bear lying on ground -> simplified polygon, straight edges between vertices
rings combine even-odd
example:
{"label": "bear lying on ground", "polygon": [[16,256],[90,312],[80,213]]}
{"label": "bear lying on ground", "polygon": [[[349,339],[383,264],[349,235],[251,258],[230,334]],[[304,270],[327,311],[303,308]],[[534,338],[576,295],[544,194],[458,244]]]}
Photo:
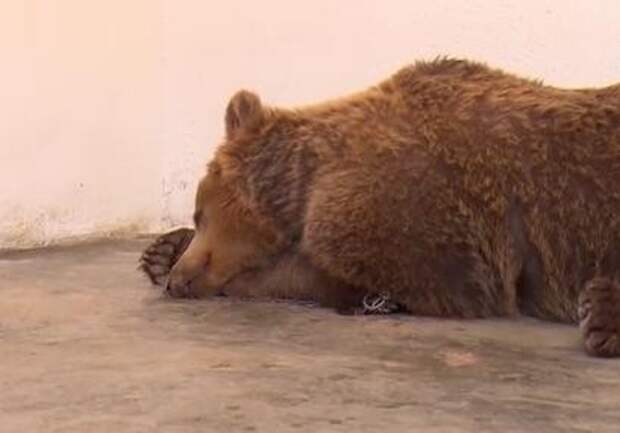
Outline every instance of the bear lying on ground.
{"label": "bear lying on ground", "polygon": [[594,89],[558,89],[465,60],[441,59],[406,67],[385,81],[357,95],[295,110],[264,106],[257,95],[243,90],[232,97],[225,114],[226,135],[198,186],[194,216],[195,230],[183,229],[163,235],[142,255],[142,269],[172,297],[198,297],[221,294],[230,296],[311,300],[346,312],[359,307],[367,294],[380,292],[410,314],[465,318],[524,315],[581,325],[587,352],[597,356],[620,356],[620,85]]}

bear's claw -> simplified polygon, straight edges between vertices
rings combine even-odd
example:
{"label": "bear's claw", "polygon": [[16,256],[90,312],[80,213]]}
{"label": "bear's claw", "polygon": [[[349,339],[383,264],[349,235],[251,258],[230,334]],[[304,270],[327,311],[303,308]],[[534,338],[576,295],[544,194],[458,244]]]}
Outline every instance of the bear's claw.
{"label": "bear's claw", "polygon": [[180,228],[162,235],[155,239],[152,244],[147,247],[142,254],[139,260],[139,269],[142,270],[154,285],[164,286],[171,270],[174,265],[188,247],[195,233],[193,229],[185,228]]}

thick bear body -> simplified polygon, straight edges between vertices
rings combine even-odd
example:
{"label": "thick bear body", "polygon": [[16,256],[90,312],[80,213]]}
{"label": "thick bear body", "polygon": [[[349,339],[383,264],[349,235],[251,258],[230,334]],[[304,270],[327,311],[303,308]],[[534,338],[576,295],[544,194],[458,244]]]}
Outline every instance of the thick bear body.
{"label": "thick bear body", "polygon": [[[412,314],[465,317],[509,316],[521,313],[563,322],[579,322],[591,313],[576,306],[593,280],[614,300],[618,289],[615,282],[620,261],[620,85],[596,89],[559,89],[466,61],[443,59],[406,67],[387,80],[359,94],[318,105],[292,110],[264,107],[257,96],[244,90],[231,99],[226,118],[227,134],[199,187],[196,204],[196,236],[169,276],[169,291],[178,295],[240,290],[252,281],[246,276],[273,273],[282,257],[296,264],[285,272],[294,273],[295,267],[322,276],[294,297],[330,299],[338,308],[357,303],[368,293],[385,292]],[[281,296],[283,282],[260,285],[264,296]],[[607,322],[620,329],[620,304]]]}

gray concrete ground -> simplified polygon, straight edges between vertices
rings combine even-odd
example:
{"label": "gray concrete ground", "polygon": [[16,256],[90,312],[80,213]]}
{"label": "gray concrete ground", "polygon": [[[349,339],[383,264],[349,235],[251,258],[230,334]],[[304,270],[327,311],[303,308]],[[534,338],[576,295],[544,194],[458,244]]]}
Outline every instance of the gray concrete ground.
{"label": "gray concrete ground", "polygon": [[620,432],[620,360],[589,359],[581,350],[578,331],[572,327],[527,320],[458,321],[404,317],[344,317],[327,310],[291,304],[242,302],[233,300],[175,301],[162,298],[136,271],[136,259],[146,240],[110,241],[36,251],[7,253],[0,256],[0,433],[57,432],[309,432]]}

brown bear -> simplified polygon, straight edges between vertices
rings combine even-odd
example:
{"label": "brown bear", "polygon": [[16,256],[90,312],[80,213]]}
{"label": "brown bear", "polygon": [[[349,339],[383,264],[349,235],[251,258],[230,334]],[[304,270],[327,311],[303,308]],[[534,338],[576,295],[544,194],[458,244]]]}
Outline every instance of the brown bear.
{"label": "brown bear", "polygon": [[166,284],[166,293],[177,298],[215,295],[312,300],[345,312],[358,308],[377,292],[394,306],[412,314],[464,318],[525,315],[581,325],[587,352],[597,356],[620,356],[620,90],[620,85],[591,89],[559,89],[468,61],[443,58],[406,67],[381,83],[355,95],[300,109],[283,109],[263,105],[256,94],[242,90],[232,97],[225,114],[226,134],[197,190],[193,229],[182,229],[160,237],[142,256],[142,267],[155,283]]}

